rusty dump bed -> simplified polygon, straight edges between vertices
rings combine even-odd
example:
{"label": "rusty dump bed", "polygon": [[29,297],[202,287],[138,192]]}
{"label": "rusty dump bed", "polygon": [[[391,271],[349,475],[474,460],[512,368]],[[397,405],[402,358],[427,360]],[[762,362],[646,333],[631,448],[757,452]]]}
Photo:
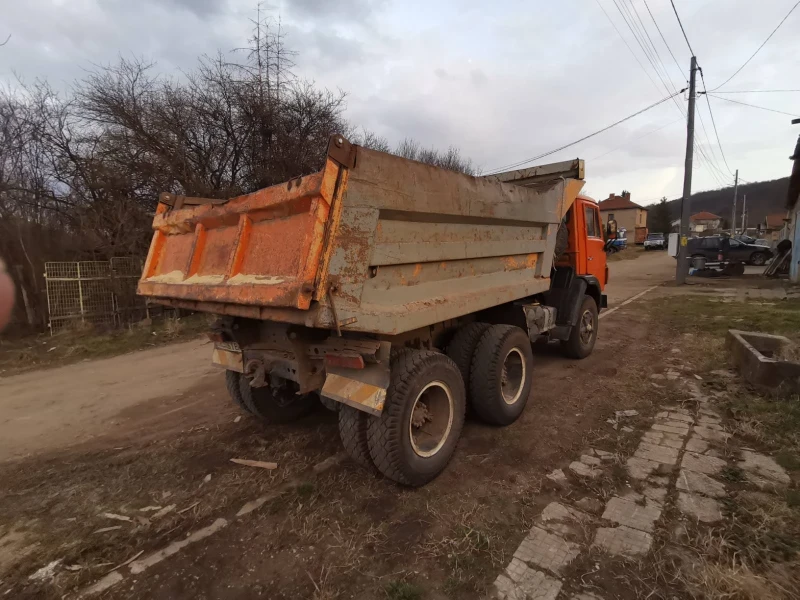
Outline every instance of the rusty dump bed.
{"label": "rusty dump bed", "polygon": [[154,234],[138,292],[160,303],[208,312],[300,324],[312,327],[389,335],[401,333],[548,290],[557,225],[584,183],[573,176],[548,176],[546,167],[531,178],[522,171],[486,178],[468,176],[349,144],[341,136],[332,137],[323,171],[225,201],[162,195],[153,224]]}

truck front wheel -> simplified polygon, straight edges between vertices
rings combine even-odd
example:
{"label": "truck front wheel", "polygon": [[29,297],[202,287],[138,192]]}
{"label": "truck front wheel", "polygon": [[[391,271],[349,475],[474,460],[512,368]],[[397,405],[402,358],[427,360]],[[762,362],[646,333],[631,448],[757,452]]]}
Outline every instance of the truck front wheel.
{"label": "truck front wheel", "polygon": [[465,416],[466,398],[462,376],[456,364],[447,356],[438,352],[406,349],[393,356],[391,367],[391,378],[384,409],[380,416],[368,419],[368,445],[373,464],[387,477],[403,485],[421,486],[432,480],[443,471],[453,454],[462,430]]}
{"label": "truck front wheel", "polygon": [[518,327],[507,325],[493,325],[484,334],[478,344],[474,354],[471,369],[470,402],[478,416],[486,422],[496,425],[508,425],[516,421],[525,408],[532,385],[532,369],[533,359],[530,339],[526,333]]}
{"label": "truck front wheel", "polygon": [[589,296],[585,296],[580,309],[577,323],[573,326],[568,340],[562,342],[562,349],[567,357],[578,359],[582,359],[590,355],[596,342],[599,322],[598,315],[598,308],[594,299]]}
{"label": "truck front wheel", "polygon": [[250,386],[248,378],[240,374],[239,387],[243,402],[247,410],[269,424],[280,424],[292,422],[309,414],[313,411],[317,403],[314,394],[298,394],[299,386],[296,382],[289,380],[272,376],[268,386],[254,388]]}

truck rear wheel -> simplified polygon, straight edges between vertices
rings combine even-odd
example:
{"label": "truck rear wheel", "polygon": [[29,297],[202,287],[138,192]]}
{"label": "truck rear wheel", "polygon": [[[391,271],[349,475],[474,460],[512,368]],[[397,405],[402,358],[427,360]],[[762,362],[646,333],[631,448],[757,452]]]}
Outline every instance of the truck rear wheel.
{"label": "truck rear wheel", "polygon": [[582,359],[590,355],[596,342],[599,322],[598,315],[598,308],[594,299],[589,296],[585,296],[581,306],[577,323],[572,328],[569,339],[562,342],[562,349],[567,357],[578,359]]}
{"label": "truck rear wheel", "polygon": [[509,325],[493,325],[486,331],[479,342],[474,354],[471,371],[470,401],[475,411],[482,420],[495,425],[509,425],[517,419],[525,408],[532,384],[532,367],[533,359],[530,338],[521,328]]}
{"label": "truck rear wheel", "polygon": [[357,464],[375,473],[375,466],[370,455],[368,440],[368,424],[371,416],[364,412],[341,403],[339,410],[339,428],[340,438],[347,453]]}
{"label": "truck rear wheel", "polygon": [[459,328],[448,345],[446,351],[447,356],[451,358],[461,372],[467,393],[468,402],[471,395],[470,390],[470,380],[471,366],[474,353],[478,343],[485,332],[491,325],[486,323],[474,322]]}
{"label": "truck rear wheel", "polygon": [[440,352],[405,349],[392,358],[391,377],[384,409],[379,418],[368,418],[368,442],[370,454],[375,465],[385,476],[403,485],[418,486],[426,484],[443,471],[454,453],[464,422],[466,402],[464,383],[458,368],[450,358]]}
{"label": "truck rear wheel", "polygon": [[245,404],[240,389],[240,382],[241,374],[235,371],[230,370],[226,370],[225,375],[226,388],[231,398],[239,408],[248,413],[251,412]]}
{"label": "truck rear wheel", "polygon": [[243,403],[250,412],[269,424],[280,424],[292,422],[309,414],[313,411],[316,405],[316,399],[313,394],[298,394],[299,387],[297,383],[290,380],[274,377],[270,377],[272,385],[255,388],[250,386],[248,378],[241,374],[239,387]]}

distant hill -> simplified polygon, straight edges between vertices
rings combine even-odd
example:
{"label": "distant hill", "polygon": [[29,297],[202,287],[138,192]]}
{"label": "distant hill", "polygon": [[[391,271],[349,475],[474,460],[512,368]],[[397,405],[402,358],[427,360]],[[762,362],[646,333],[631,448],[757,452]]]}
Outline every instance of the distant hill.
{"label": "distant hill", "polygon": [[[789,177],[779,179],[746,184],[741,184],[739,188],[737,206],[737,219],[741,219],[742,196],[747,195],[747,221],[748,227],[753,227],[758,223],[762,223],[768,214],[785,213],[785,204],[788,191]],[[702,211],[707,211],[723,217],[727,224],[730,220],[733,204],[733,186],[726,188],[693,194],[691,200],[691,213],[695,214]],[[680,199],[674,199],[667,202],[672,220],[678,219],[680,215]],[[648,216],[648,228],[653,211],[650,210]],[[646,207],[652,209],[652,204]]]}

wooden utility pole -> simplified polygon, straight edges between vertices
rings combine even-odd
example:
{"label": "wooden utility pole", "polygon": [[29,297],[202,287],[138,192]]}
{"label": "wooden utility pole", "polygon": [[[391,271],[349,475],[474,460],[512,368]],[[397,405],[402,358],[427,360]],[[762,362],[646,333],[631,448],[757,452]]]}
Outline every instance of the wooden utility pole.
{"label": "wooden utility pole", "polygon": [[733,200],[732,216],[731,227],[731,236],[735,235],[736,231],[736,213],[738,190],[738,170],[737,168],[735,175],[734,193]]}
{"label": "wooden utility pole", "polygon": [[696,73],[697,69],[696,57],[692,55],[690,65],[690,82],[688,103],[687,134],[683,192],[681,202],[680,235],[676,271],[676,283],[685,284],[689,268],[687,249],[691,209],[691,192],[694,137]]}

